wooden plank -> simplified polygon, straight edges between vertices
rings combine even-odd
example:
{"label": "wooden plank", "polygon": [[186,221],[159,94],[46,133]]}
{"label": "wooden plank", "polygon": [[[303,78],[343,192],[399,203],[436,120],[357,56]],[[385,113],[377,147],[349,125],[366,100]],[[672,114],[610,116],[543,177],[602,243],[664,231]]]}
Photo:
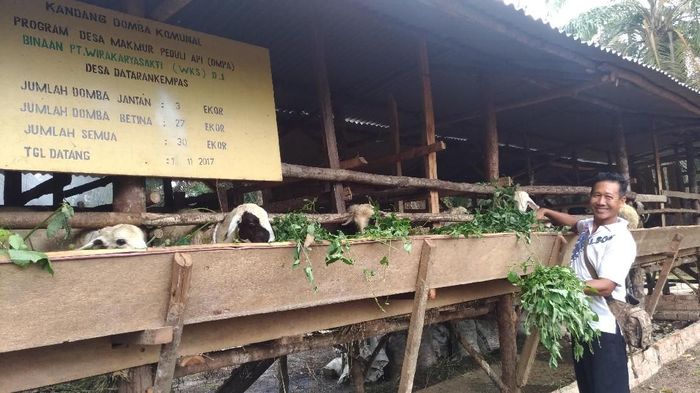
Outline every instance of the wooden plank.
{"label": "wooden plank", "polygon": [[[526,339],[517,363],[516,376],[517,386],[521,387],[526,385],[534,362],[540,338],[539,330],[535,329],[530,332]],[[563,256],[564,247],[567,243],[566,239],[562,236],[558,236],[553,246],[552,251],[546,265],[548,266],[563,265],[568,261]]]}
{"label": "wooden plank", "polygon": [[[422,37],[418,43],[418,56],[422,90],[423,113],[424,121],[424,138],[423,143],[427,146],[434,144],[436,141],[435,121],[431,85],[431,81],[427,41]],[[426,179],[437,179],[437,167],[436,152],[430,152],[424,159],[425,175]],[[428,211],[431,213],[439,213],[439,196],[436,190],[429,190]]]}
{"label": "wooden plank", "polygon": [[652,293],[648,300],[645,307],[649,315],[653,315],[668,278],[668,276],[671,271],[678,256],[678,253],[683,236],[680,234],[676,234],[669,246],[669,256],[664,263]]}
{"label": "wooden plank", "polygon": [[[399,331],[407,330],[410,320],[410,313],[402,316],[381,319],[340,327],[331,331],[318,332],[312,335],[306,334],[291,337],[286,336],[279,339],[218,352],[207,354],[204,363],[178,367],[176,371],[176,376],[181,376],[204,372],[266,358],[277,357],[283,354],[289,354],[321,348],[326,348],[334,345],[348,343],[366,338]],[[489,299],[480,306],[468,307],[466,303],[431,309],[426,314],[425,325],[468,318],[474,318],[486,315],[493,309],[493,302]]]}
{"label": "wooden plank", "polygon": [[116,345],[159,345],[172,342],[173,336],[173,328],[169,326],[159,328],[149,329],[141,332],[131,333],[120,335],[112,336],[111,342]]}
{"label": "wooden plank", "polygon": [[350,159],[344,160],[339,162],[339,168],[344,169],[351,169],[361,167],[367,165],[368,163],[367,159],[363,157],[355,157]]}
{"label": "wooden plank", "polygon": [[[313,29],[314,34],[313,51],[314,70],[316,77],[316,84],[324,133],[324,141],[330,169],[336,169],[341,168],[339,159],[331,99],[331,95],[328,78],[325,55],[325,44],[323,35],[318,25],[319,20],[315,17]],[[346,211],[343,196],[343,185],[337,181],[332,184],[332,200],[336,212],[343,213]]]}
{"label": "wooden plank", "polygon": [[673,191],[666,190],[662,192],[664,193],[663,194],[668,197],[696,200],[700,200],[700,194],[687,192]]}
{"label": "wooden plank", "polygon": [[[390,122],[390,130],[392,137],[394,154],[400,154],[401,150],[400,131],[400,123],[397,103],[393,95],[390,95],[388,101],[388,110]],[[403,174],[401,161],[396,161],[394,173],[397,176],[402,176]],[[398,200],[398,212],[403,213],[404,211],[404,204],[403,200]]]}
{"label": "wooden plank", "polygon": [[192,266],[192,260],[188,254],[176,253],[173,258],[169,305],[165,323],[169,326],[173,328],[173,341],[162,346],[155,376],[154,389],[154,393],[166,393],[170,392],[177,358],[178,349],[180,344],[183,328],[185,311],[191,282]]}
{"label": "wooden plank", "polygon": [[[259,315],[189,325],[184,333],[180,349],[180,356],[196,355],[225,348],[242,347],[250,344],[323,330],[410,313],[413,303],[411,299],[392,299],[390,304],[384,305],[382,311],[372,298],[360,301]],[[93,339],[0,354],[0,385],[11,391],[24,390],[156,362],[159,356],[158,348],[151,346],[129,346],[113,347],[108,337]],[[440,298],[429,302],[429,309],[496,296],[513,291],[513,287],[505,280],[500,280],[442,289]],[[36,373],[37,368],[43,373]]]}
{"label": "wooden plank", "polygon": [[[175,252],[188,252],[193,260],[193,278],[189,303],[185,316],[185,324],[308,307],[408,292],[414,290],[419,256],[417,252],[406,253],[399,243],[386,244],[360,241],[351,245],[356,265],[325,265],[326,245],[313,246],[309,254],[318,285],[318,292],[311,291],[303,273],[291,268],[293,245],[288,243],[239,246],[231,244],[176,247],[136,252],[93,251],[78,253],[50,253],[57,274],[53,277],[38,269],[32,268],[22,270],[7,261],[0,261],[0,316],[0,331],[17,331],[12,336],[0,341],[0,352],[90,338],[139,331],[163,326],[162,316],[166,314],[171,262]],[[533,253],[539,258],[546,259],[556,238],[554,234],[536,235],[528,246],[511,233],[466,239],[455,239],[448,236],[418,236],[411,240],[416,251],[424,238],[430,238],[439,246],[435,256],[439,263],[433,285],[437,288],[505,278],[513,261],[524,260]],[[389,265],[381,270],[383,279],[367,282],[362,269],[376,270],[382,256],[388,256]],[[110,299],[110,307],[105,307],[105,299]],[[46,325],[52,326],[51,332],[46,332]],[[63,299],[57,303],[49,299]],[[38,321],[34,315],[43,315]],[[45,306],[49,300],[53,307]]]}
{"label": "wooden plank", "polygon": [[666,195],[644,194],[636,194],[636,201],[638,201],[644,203],[650,202],[651,203],[665,203],[668,201],[668,197]]}
{"label": "wooden plank", "polygon": [[415,147],[403,150],[398,153],[387,156],[371,159],[369,163],[374,165],[390,163],[395,163],[415,158],[424,156],[442,151],[446,149],[446,145],[442,140],[428,145]]}
{"label": "wooden plank", "polygon": [[700,211],[694,209],[676,208],[663,208],[659,209],[653,209],[643,210],[639,212],[642,214],[673,214],[671,213],[680,214],[700,214]]}
{"label": "wooden plank", "polygon": [[426,239],[423,243],[421,249],[421,255],[418,272],[416,280],[416,289],[414,297],[414,302],[408,332],[407,340],[398,392],[403,393],[410,393],[413,389],[413,382],[415,375],[418,356],[427,305],[435,253],[436,246],[431,241]]}

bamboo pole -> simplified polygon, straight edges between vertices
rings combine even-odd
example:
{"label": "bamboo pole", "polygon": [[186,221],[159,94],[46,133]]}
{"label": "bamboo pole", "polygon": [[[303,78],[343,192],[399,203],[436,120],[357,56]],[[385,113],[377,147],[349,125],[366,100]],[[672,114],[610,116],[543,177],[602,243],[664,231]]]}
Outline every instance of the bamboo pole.
{"label": "bamboo pole", "polygon": [[432,242],[426,239],[422,246],[413,307],[409,327],[406,347],[398,391],[400,393],[410,393],[413,389],[413,382],[416,370],[416,366],[424,323],[430,287],[430,273],[435,253],[434,251],[436,247]]}
{"label": "bamboo pole", "polygon": [[[313,53],[314,67],[316,78],[316,84],[323,126],[325,146],[330,168],[335,169],[340,168],[340,163],[335,130],[331,100],[331,96],[326,65],[325,54],[325,44],[323,35],[318,26],[318,17],[314,21],[313,33],[314,39],[313,46],[314,50]],[[332,184],[332,199],[336,212],[343,213],[346,211],[343,195],[343,185],[337,181]]]}
{"label": "bamboo pole", "polygon": [[[431,82],[427,41],[423,38],[418,41],[418,56],[422,90],[423,113],[424,119],[424,137],[423,144],[427,146],[433,145],[436,141],[435,122],[431,87]],[[425,170],[425,177],[428,179],[437,179],[437,164],[435,152],[430,152],[425,158],[424,162]],[[428,211],[431,213],[439,213],[439,196],[437,190],[429,190]]]}

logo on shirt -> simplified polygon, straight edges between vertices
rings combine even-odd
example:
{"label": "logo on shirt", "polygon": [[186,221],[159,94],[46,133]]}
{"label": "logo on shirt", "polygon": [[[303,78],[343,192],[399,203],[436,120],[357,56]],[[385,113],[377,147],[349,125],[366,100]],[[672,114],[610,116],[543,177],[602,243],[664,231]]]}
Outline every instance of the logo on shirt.
{"label": "logo on shirt", "polygon": [[583,250],[584,245],[586,244],[589,237],[589,233],[588,232],[584,232],[580,234],[574,249],[572,253],[571,262],[572,263],[577,260],[580,254]]}
{"label": "logo on shirt", "polygon": [[610,240],[614,237],[614,235],[610,235],[608,236],[599,236],[595,238],[591,238],[588,240],[588,244],[591,245],[604,243]]}

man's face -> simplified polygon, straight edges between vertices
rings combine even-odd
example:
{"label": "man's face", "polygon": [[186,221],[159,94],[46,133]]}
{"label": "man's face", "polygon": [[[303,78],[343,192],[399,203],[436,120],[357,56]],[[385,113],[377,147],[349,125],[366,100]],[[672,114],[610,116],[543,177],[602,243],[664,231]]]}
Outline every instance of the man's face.
{"label": "man's face", "polygon": [[620,184],[614,181],[600,181],[595,184],[591,193],[590,199],[590,203],[594,216],[595,222],[602,224],[609,224],[615,222],[619,212],[625,202],[625,197],[620,197]]}

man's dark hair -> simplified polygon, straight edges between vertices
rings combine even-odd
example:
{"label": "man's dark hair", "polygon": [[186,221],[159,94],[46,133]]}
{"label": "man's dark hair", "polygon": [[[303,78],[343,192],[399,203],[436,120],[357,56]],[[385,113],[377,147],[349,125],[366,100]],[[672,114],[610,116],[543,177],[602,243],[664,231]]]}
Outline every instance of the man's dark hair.
{"label": "man's dark hair", "polygon": [[613,172],[602,172],[597,174],[593,180],[591,192],[593,191],[593,187],[598,183],[603,181],[616,182],[619,184],[619,190],[620,197],[625,196],[628,186],[628,182],[623,175]]}

